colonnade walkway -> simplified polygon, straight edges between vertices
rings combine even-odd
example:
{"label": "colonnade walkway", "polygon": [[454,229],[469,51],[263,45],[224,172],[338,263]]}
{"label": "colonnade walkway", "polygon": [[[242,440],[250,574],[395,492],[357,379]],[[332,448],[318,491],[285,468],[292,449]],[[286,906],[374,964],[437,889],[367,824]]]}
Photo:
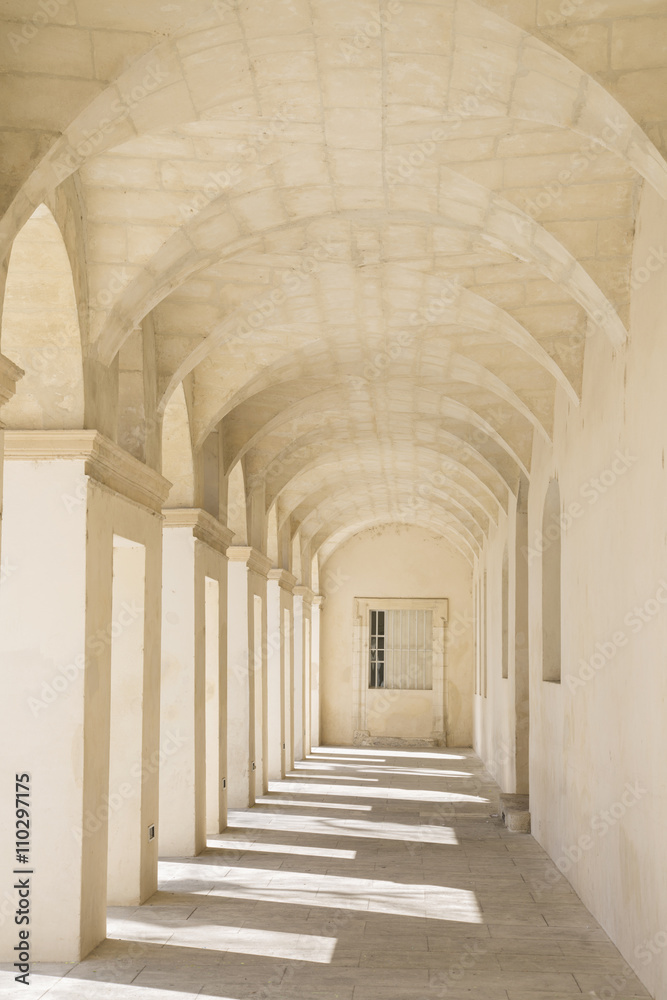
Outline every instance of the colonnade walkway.
{"label": "colonnade walkway", "polygon": [[67,1000],[189,1000],[193,997],[275,1000],[556,1000],[596,996],[618,1000],[649,996],[599,926],[532,836],[507,833],[498,816],[498,788],[471,750],[419,750],[318,748],[283,781],[273,783],[254,809],[231,813],[228,831],[209,840],[208,851],[195,859],[162,861],[160,890],[144,907],[110,910],[109,939],[74,967],[34,966],[31,987],[16,986],[4,971],[0,996]]}

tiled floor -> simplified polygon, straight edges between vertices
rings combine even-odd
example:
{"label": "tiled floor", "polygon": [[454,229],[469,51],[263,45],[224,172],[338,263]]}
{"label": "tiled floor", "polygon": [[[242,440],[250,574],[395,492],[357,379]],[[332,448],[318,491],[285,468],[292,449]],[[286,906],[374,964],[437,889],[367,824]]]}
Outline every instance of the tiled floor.
{"label": "tiled floor", "polygon": [[273,785],[256,809],[231,814],[229,831],[209,840],[209,850],[197,859],[165,861],[161,866],[161,889],[143,908],[111,910],[108,940],[83,962],[73,967],[34,967],[31,987],[16,986],[10,973],[0,972],[0,997],[58,1000],[184,1000],[194,997],[275,1000],[555,1000],[601,996],[622,1000],[649,995],[634,976],[625,974],[623,959],[563,878],[552,882],[557,870],[531,836],[507,833],[498,817],[498,789],[470,750],[405,751],[322,748],[299,765],[291,777]]}

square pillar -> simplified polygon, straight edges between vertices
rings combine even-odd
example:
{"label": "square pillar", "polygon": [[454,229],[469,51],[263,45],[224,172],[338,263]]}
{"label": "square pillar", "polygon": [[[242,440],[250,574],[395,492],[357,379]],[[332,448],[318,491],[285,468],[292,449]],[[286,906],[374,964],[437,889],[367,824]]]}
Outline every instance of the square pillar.
{"label": "square pillar", "polygon": [[297,579],[283,569],[271,569],[268,574],[267,591],[267,713],[268,717],[267,732],[267,780],[280,780],[292,766],[287,748],[291,742],[292,644],[291,618],[293,611],[293,589]]}
{"label": "square pillar", "polygon": [[[169,488],[168,482],[95,431],[7,431],[5,441],[5,503],[3,537],[7,569],[0,600],[0,648],[2,652],[2,713],[0,766],[3,787],[13,790],[16,772],[30,774],[30,836],[27,868],[32,876],[31,950],[33,961],[78,961],[106,937],[107,890],[114,901],[135,906],[153,894],[157,885],[157,851],[148,829],[158,822],[159,688],[162,505]],[[0,922],[0,959],[12,962],[16,928],[10,919]],[[0,828],[0,848],[7,859],[16,858],[14,823]],[[13,877],[6,870],[0,895],[5,902],[12,898]],[[125,859],[122,877],[113,868],[118,853]],[[127,735],[127,715],[132,718],[131,739],[121,746]]]}
{"label": "square pillar", "polygon": [[294,715],[293,741],[294,760],[302,760],[311,750],[311,613],[314,594],[308,587],[298,586],[294,588]]}
{"label": "square pillar", "polygon": [[[225,621],[226,609],[222,602],[226,594],[227,561],[225,555],[231,533],[209,514],[201,509],[166,509],[164,515],[161,717],[161,726],[165,747],[170,733],[178,733],[177,742],[172,741],[161,762],[159,848],[161,856],[196,856],[206,847],[207,824],[211,823],[214,833],[226,824],[225,770],[226,756],[225,712],[226,708],[226,675],[220,625]],[[216,628],[217,634],[207,637],[207,619],[210,630]],[[210,605],[213,594],[217,602],[217,609]],[[212,692],[212,698],[207,700],[207,686]],[[207,754],[211,773],[207,778]]]}
{"label": "square pillar", "polygon": [[265,775],[264,750],[267,740],[267,576],[272,563],[253,547],[233,546],[226,551],[229,562],[228,593],[228,802],[231,808],[246,808],[267,790],[268,780]]}

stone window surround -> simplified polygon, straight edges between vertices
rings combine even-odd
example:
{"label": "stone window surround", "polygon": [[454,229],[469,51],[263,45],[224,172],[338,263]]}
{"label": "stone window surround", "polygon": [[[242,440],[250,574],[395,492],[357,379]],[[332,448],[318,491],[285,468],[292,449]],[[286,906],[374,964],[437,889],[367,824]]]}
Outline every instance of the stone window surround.
{"label": "stone window surround", "polygon": [[[355,597],[353,611],[353,693],[354,745],[372,745],[374,740],[368,729],[367,718],[367,697],[368,685],[367,666],[369,659],[369,612],[372,608],[386,610],[432,610],[432,637],[433,659],[432,671],[433,733],[423,739],[407,741],[412,745],[446,746],[446,733],[447,707],[446,703],[447,629],[449,614],[449,598],[415,598]],[[406,741],[398,737],[391,740],[392,745],[405,745]],[[385,738],[382,742],[385,746],[389,741]]]}

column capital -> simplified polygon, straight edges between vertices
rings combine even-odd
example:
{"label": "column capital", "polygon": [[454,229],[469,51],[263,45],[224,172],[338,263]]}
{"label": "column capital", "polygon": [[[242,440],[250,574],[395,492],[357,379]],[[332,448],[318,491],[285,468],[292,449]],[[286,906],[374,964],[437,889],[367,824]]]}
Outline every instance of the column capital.
{"label": "column capital", "polygon": [[126,498],[160,515],[172,484],[158,473],[97,431],[93,430],[6,430],[5,435],[5,459],[11,461],[31,461],[78,460],[85,462],[84,475]]}
{"label": "column capital", "polygon": [[227,556],[230,562],[234,562],[245,563],[250,571],[258,573],[266,578],[269,572],[272,567],[271,560],[256,549],[250,546],[230,546],[227,551]]}
{"label": "column capital", "polygon": [[268,579],[272,581],[276,581],[282,589],[293,592],[296,582],[296,577],[294,576],[286,570],[278,568],[271,568],[268,573]]}
{"label": "column capital", "polygon": [[295,596],[302,598],[305,603],[311,606],[315,597],[314,592],[309,587],[303,586],[295,586],[293,592]]}
{"label": "column capital", "polygon": [[312,603],[313,607],[322,608],[325,602],[326,598],[322,595],[314,595]]}
{"label": "column capital", "polygon": [[0,408],[9,401],[16,391],[16,385],[26,372],[5,356],[0,353]]}
{"label": "column capital", "polygon": [[165,508],[163,511],[165,528],[186,528],[191,529],[195,538],[217,551],[225,555],[230,547],[233,539],[233,532],[225,526],[212,515],[201,508]]}

